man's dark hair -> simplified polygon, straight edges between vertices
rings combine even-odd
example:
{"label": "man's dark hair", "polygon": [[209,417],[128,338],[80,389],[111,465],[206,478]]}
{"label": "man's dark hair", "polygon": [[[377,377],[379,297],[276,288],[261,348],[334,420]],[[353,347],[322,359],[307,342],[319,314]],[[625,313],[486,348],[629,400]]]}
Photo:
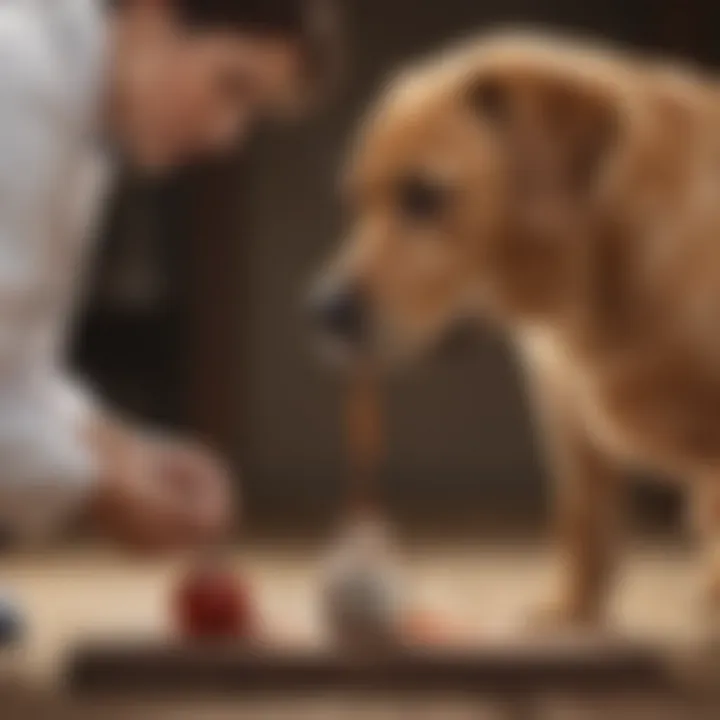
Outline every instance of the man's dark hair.
{"label": "man's dark hair", "polygon": [[205,29],[218,28],[285,37],[299,42],[305,55],[307,75],[315,93],[335,83],[340,63],[341,47],[338,0],[172,0],[171,4],[177,12],[181,20],[192,28]]}

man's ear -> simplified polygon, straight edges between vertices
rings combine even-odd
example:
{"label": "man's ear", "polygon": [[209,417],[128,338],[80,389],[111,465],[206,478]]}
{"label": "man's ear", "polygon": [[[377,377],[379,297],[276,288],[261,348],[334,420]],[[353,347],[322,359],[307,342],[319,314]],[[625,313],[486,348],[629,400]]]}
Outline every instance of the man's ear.
{"label": "man's ear", "polygon": [[467,97],[472,110],[479,121],[486,125],[506,148],[515,187],[519,193],[561,194],[575,198],[586,196],[595,187],[605,165],[619,143],[622,116],[618,101],[609,89],[591,84],[589,80],[548,71],[529,69],[522,73],[496,70],[475,78],[471,83]]}

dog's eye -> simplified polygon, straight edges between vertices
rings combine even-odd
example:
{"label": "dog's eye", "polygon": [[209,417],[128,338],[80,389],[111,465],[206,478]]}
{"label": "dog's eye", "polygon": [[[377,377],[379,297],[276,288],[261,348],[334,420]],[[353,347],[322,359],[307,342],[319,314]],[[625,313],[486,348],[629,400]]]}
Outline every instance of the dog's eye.
{"label": "dog's eye", "polygon": [[408,177],[401,182],[398,189],[398,203],[400,211],[406,218],[416,221],[426,221],[435,219],[445,207],[447,194],[445,188],[429,179],[418,177]]}
{"label": "dog's eye", "polygon": [[510,100],[507,90],[502,81],[491,78],[485,78],[471,88],[469,97],[471,106],[476,114],[498,126],[507,121],[510,109]]}

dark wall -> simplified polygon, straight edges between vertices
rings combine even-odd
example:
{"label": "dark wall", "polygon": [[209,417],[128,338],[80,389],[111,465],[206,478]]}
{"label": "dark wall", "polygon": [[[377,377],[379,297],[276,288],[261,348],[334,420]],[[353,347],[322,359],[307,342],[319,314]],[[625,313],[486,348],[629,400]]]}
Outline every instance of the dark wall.
{"label": "dark wall", "polygon": [[[248,172],[250,190],[244,201],[248,266],[247,319],[243,327],[247,375],[242,399],[247,420],[241,441],[250,497],[269,507],[321,506],[335,501],[343,485],[341,384],[313,360],[298,311],[307,282],[339,237],[341,230],[334,190],[344,146],[359,116],[390,68],[451,40],[494,25],[515,22],[564,27],[649,47],[667,45],[675,35],[667,27],[664,3],[503,0],[355,0],[349,3],[351,62],[349,87],[335,110],[304,128],[268,134],[251,153]],[[434,509],[447,508],[537,510],[542,493],[542,478],[518,376],[500,338],[484,335],[462,353],[424,363],[392,383],[389,393],[389,434],[391,455],[386,479],[395,502],[404,507],[419,503]]]}

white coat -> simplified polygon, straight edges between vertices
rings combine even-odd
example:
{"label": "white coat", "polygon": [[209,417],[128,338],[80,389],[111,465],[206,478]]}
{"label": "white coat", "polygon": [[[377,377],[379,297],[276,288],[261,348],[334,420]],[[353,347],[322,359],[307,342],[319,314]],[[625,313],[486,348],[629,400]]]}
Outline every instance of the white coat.
{"label": "white coat", "polygon": [[66,343],[75,305],[80,295],[90,249],[91,230],[107,186],[107,161],[98,138],[104,60],[106,56],[106,23],[100,0],[0,0],[0,525],[20,535],[44,534],[60,528],[71,513],[78,511],[92,489],[96,474],[95,461],[83,438],[83,430],[94,407],[88,392],[68,376],[65,367]]}

